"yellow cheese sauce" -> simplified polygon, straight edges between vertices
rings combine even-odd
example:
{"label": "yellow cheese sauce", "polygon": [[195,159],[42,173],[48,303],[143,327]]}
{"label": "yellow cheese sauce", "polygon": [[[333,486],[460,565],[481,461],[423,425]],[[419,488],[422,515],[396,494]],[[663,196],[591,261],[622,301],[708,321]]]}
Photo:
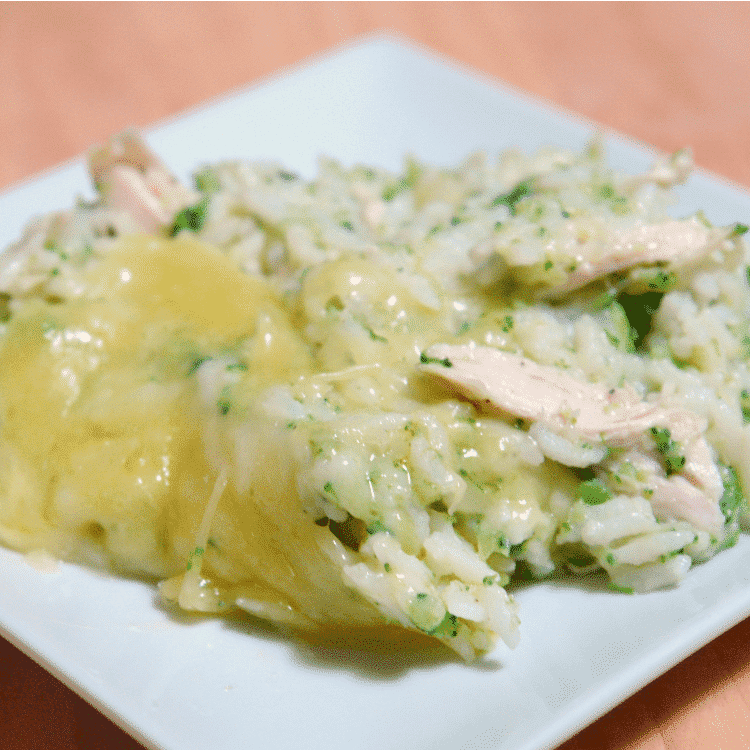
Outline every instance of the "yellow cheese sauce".
{"label": "yellow cheese sauce", "polygon": [[[339,540],[361,543],[366,519],[384,519],[380,495],[367,501],[356,488],[339,502],[361,520],[332,534],[327,526],[314,523],[316,513],[307,500],[300,471],[316,461],[317,439],[338,456],[353,446],[368,455],[369,477],[377,469],[391,496],[388,524],[398,526],[406,549],[416,554],[421,546],[409,512],[411,484],[420,480],[397,466],[409,448],[400,435],[370,437],[361,425],[363,412],[398,407],[413,409],[416,397],[434,402],[431,383],[410,377],[420,351],[442,327],[444,312],[415,298],[393,269],[362,258],[347,258],[310,269],[298,294],[284,296],[266,281],[243,274],[224,254],[194,239],[160,239],[145,236],[127,238],[84,273],[84,294],[70,300],[32,299],[24,302],[10,320],[0,346],[0,537],[10,545],[163,579],[162,592],[186,608],[220,611],[240,600],[249,611],[299,625],[369,625],[381,620],[377,612],[342,582],[341,565],[353,552]],[[354,411],[354,423],[332,431],[325,426],[270,419],[258,412],[257,399],[270,385],[289,384],[299,405],[324,404],[331,412]],[[201,367],[220,380],[212,397],[201,392]],[[318,473],[336,469],[334,457],[317,465]],[[461,432],[461,421],[446,411],[445,419]],[[353,312],[346,322],[337,318],[343,309]],[[213,491],[218,497],[207,516]]]}
{"label": "yellow cheese sauce", "polygon": [[273,341],[265,344],[264,366],[253,370],[271,380],[305,364],[285,316],[267,285],[238,271],[222,254],[195,241],[130,238],[92,271],[84,296],[64,302],[32,300],[24,304],[8,325],[0,353],[1,431],[2,533],[7,541],[26,549],[42,546],[65,557],[97,556],[102,546],[117,567],[161,577],[185,568],[183,529],[171,520],[190,525],[190,504],[200,507],[214,480],[201,443],[201,417],[191,374],[202,358],[252,342],[257,327],[275,320]]}
{"label": "yellow cheese sauce", "polygon": [[[193,582],[193,591],[182,590],[181,604],[202,609],[222,609],[239,596],[266,603],[278,617],[300,623],[313,619],[365,623],[378,618],[343,586],[339,570],[322,551],[335,557],[337,542],[301,509],[286,447],[266,424],[260,431],[245,428],[245,494],[238,494],[234,480],[224,489],[205,548],[199,546],[199,528],[221,464],[232,456],[206,454],[205,436],[220,420],[224,443],[233,439],[232,424],[243,425],[259,391],[273,383],[291,381],[311,372],[310,352],[295,326],[295,305],[284,307],[268,283],[240,272],[223,254],[193,239],[128,238],[89,271],[84,295],[68,301],[33,299],[24,303],[9,323],[0,348],[0,535],[7,544],[26,550],[44,549],[63,558],[111,565],[120,570],[162,578],[178,576],[198,561],[205,576]],[[222,358],[244,379],[233,395],[232,411],[218,402],[216,412],[206,409],[199,396],[195,370],[211,358]],[[335,279],[310,277],[307,307],[313,318],[334,295],[356,297],[362,273],[343,263]],[[333,347],[322,356],[332,366],[343,356],[350,363],[347,347]],[[181,579],[164,585],[165,594],[179,597]],[[318,286],[327,298],[318,301]]]}

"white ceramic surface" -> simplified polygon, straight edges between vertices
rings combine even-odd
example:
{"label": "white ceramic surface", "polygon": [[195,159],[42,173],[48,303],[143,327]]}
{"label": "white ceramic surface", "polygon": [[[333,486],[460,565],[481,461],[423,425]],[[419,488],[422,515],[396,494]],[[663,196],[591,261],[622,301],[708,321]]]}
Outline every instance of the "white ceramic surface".
{"label": "white ceramic surface", "polygon": [[[692,571],[680,589],[641,596],[616,595],[592,583],[541,583],[519,592],[523,642],[513,653],[501,646],[484,661],[468,666],[438,652],[377,655],[302,646],[257,623],[174,617],[160,607],[153,586],[65,565],[55,574],[40,573],[11,551],[0,550],[0,631],[147,746],[164,750],[215,750],[222,748],[333,750],[404,748],[411,750],[537,750],[554,746],[706,642],[750,614],[750,539],[745,538],[733,549]],[[228,157],[273,158],[310,176],[318,154],[329,154],[347,162],[370,162],[397,168],[406,152],[447,165],[482,147],[492,152],[515,145],[528,150],[547,144],[580,148],[593,133],[593,125],[398,41],[374,37],[248,90],[240,91],[154,128],[148,134],[152,146],[184,177],[200,164]],[[70,205],[76,194],[91,194],[82,163],[77,161],[22,184],[0,196],[0,246],[12,241],[30,215]],[[683,214],[701,206],[716,223],[750,222],[750,195],[714,177],[699,173],[681,190]],[[631,141],[613,136],[606,138],[612,164],[636,171],[650,163],[649,151]]]}

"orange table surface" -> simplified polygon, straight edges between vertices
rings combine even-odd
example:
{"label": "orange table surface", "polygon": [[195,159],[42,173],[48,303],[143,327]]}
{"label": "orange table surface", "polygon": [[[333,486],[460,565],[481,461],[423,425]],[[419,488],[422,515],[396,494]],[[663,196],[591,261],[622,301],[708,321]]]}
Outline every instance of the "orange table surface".
{"label": "orange table surface", "polygon": [[[665,151],[690,145],[698,165],[750,188],[750,4],[741,3],[198,3],[0,3],[0,189],[74,156],[120,129],[149,125],[217,95],[247,85],[368,32],[392,32]],[[725,633],[561,746],[560,750],[738,750],[750,747],[750,619]],[[99,748],[135,750],[140,746],[8,643],[0,639],[0,749],[5,750],[95,750]]]}

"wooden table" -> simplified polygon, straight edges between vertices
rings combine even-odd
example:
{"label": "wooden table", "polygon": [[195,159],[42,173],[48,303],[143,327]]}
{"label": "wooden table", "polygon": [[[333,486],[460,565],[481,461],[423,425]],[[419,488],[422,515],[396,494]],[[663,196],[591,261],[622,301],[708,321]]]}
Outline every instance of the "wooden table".
{"label": "wooden table", "polygon": [[[750,6],[745,3],[648,4],[420,3],[87,4],[0,3],[0,189],[77,154],[126,126],[145,126],[234,87],[243,86],[367,32],[396,32],[459,61],[664,150],[692,145],[698,164],[750,188],[750,71],[747,47],[750,36]],[[750,747],[750,619],[726,633],[564,744],[561,750],[737,750]],[[88,750],[141,747],[6,642],[0,641],[0,746],[4,749]]]}

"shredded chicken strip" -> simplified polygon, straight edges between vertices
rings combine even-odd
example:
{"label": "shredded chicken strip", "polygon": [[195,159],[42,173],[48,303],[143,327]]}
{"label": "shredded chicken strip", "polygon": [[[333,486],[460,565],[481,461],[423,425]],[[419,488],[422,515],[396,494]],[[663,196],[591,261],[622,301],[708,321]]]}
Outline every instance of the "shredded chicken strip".
{"label": "shredded chicken strip", "polygon": [[136,220],[144,232],[155,232],[171,223],[177,212],[199,201],[199,194],[181,184],[178,180],[138,136],[131,133],[123,133],[110,139],[108,143],[91,151],[88,157],[90,174],[106,205],[128,211]]}
{"label": "shredded chicken strip", "polygon": [[[568,439],[634,450],[633,459],[645,472],[644,487],[654,491],[652,503],[657,517],[682,519],[712,533],[719,533],[724,521],[719,505],[723,486],[711,449],[703,435],[708,425],[703,417],[687,409],[642,400],[631,387],[613,388],[580,381],[554,367],[540,365],[521,355],[481,346],[439,344],[429,348],[422,357],[421,369],[439,378],[485,409],[496,410],[544,425],[547,429]],[[652,428],[669,430],[669,436],[681,445],[685,453],[685,462],[678,475],[667,476],[654,456],[658,456],[656,445],[648,433]]]}

